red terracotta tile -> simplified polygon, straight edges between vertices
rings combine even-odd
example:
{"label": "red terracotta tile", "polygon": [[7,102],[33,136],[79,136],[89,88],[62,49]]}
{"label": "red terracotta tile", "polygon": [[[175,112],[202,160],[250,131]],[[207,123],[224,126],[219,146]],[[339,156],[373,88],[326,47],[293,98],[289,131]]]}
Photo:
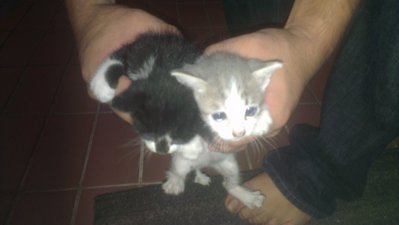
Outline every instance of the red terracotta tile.
{"label": "red terracotta tile", "polygon": [[43,31],[13,31],[9,36],[5,42],[0,50],[0,66],[25,66],[35,50],[37,45],[43,36]]}
{"label": "red terracotta tile", "polygon": [[71,27],[67,11],[65,6],[63,6],[56,14],[53,19],[52,22],[51,30],[56,31],[71,31]]}
{"label": "red terracotta tile", "polygon": [[209,21],[204,9],[202,3],[194,4],[178,4],[178,10],[180,17],[179,22],[183,29],[193,28],[200,27],[211,27],[209,23]]}
{"label": "red terracotta tile", "polygon": [[149,6],[150,10],[150,14],[151,13],[169,23],[176,24],[176,21],[177,23],[179,17],[177,11],[177,7],[176,3],[154,3]]}
{"label": "red terracotta tile", "polygon": [[59,85],[60,78],[64,72],[64,68],[55,66],[47,67],[31,67],[27,69],[24,73],[16,90],[14,94],[11,98],[6,110],[9,113],[17,113],[30,114],[28,113],[46,114],[50,108],[55,94]]}
{"label": "red terracotta tile", "polygon": [[2,80],[3,83],[8,85],[3,85],[1,89],[0,90],[0,110],[3,110],[6,104],[14,90],[22,73],[22,68],[0,68],[0,76]]}
{"label": "red terracotta tile", "polygon": [[306,87],[302,94],[302,95],[300,99],[299,104],[318,104],[318,103],[309,87]]}
{"label": "red terracotta tile", "polygon": [[5,43],[5,41],[8,37],[10,34],[10,32],[6,31],[0,31],[0,45],[1,47],[4,41]]}
{"label": "red terracotta tile", "polygon": [[133,8],[139,8],[144,10],[147,11],[148,4],[153,1],[151,0],[137,0],[133,1],[129,0],[119,0],[118,3],[118,4],[122,4]]}
{"label": "red terracotta tile", "polygon": [[37,117],[30,116],[18,117],[2,116],[0,122],[0,175],[0,191],[13,191],[17,190],[30,158],[33,150],[39,137],[42,127],[44,123],[44,119]]}
{"label": "red terracotta tile", "polygon": [[49,119],[38,147],[26,181],[26,190],[56,189],[63,188],[69,188],[78,186],[89,142],[89,139],[92,129],[94,115],[81,115],[77,116],[51,116]]}
{"label": "red terracotta tile", "polygon": [[131,126],[115,115],[113,114],[101,114],[100,113],[94,138],[85,178],[84,185],[88,186],[105,185],[138,182],[139,160],[140,152],[138,146],[133,146],[129,145],[136,137]]}
{"label": "red terracotta tile", "polygon": [[144,159],[143,170],[143,183],[154,182],[160,182],[165,180],[166,171],[169,169],[171,156],[169,155],[161,155],[149,152],[149,150],[146,150],[146,155]]}
{"label": "red terracotta tile", "polygon": [[100,103],[100,107],[99,111],[102,113],[106,113],[110,114],[108,113],[113,113],[113,111],[109,105]]}
{"label": "red terracotta tile", "polygon": [[69,31],[58,31],[54,32],[48,32],[44,37],[39,43],[37,48],[28,64],[32,65],[66,65],[72,53],[72,49],[74,41],[72,33]]}
{"label": "red terracotta tile", "polygon": [[76,221],[73,225],[88,225],[93,224],[94,220],[94,213],[95,197],[103,194],[131,189],[133,187],[125,187],[123,188],[100,188],[84,190],[81,195],[79,205]]}
{"label": "red terracotta tile", "polygon": [[293,125],[300,123],[305,123],[314,126],[318,127],[319,126],[320,118],[320,109],[321,109],[319,105],[299,105],[292,115],[289,121],[288,122],[288,128],[292,128]]}
{"label": "red terracotta tile", "polygon": [[80,67],[76,65],[70,65],[67,69],[66,73],[62,81],[57,95],[55,101],[53,108],[53,112],[58,113],[79,113],[96,112],[97,102],[88,95],[86,82],[82,78]]}
{"label": "red terracotta tile", "polygon": [[183,31],[185,36],[188,40],[192,41],[199,46],[203,46],[207,44],[209,44],[209,39],[211,39],[215,34],[212,28],[191,28],[189,29],[184,29],[184,31]]}
{"label": "red terracotta tile", "polygon": [[32,225],[69,225],[70,223],[76,192],[72,191],[67,192],[55,192],[33,193],[23,194],[21,198],[18,202],[11,218],[10,224],[19,225],[23,225],[27,224]]}
{"label": "red terracotta tile", "polygon": [[61,9],[61,5],[59,4],[37,3],[32,6],[23,17],[16,27],[16,29],[21,30],[47,30],[51,28],[52,26],[52,22],[55,16]]}
{"label": "red terracotta tile", "polygon": [[224,13],[224,8],[222,3],[214,2],[216,3],[211,3],[209,2],[204,5],[205,10],[209,18],[210,22],[213,27],[227,27]]}
{"label": "red terracotta tile", "polygon": [[80,65],[79,57],[76,45],[76,42],[72,49],[71,57],[69,63],[71,65]]}
{"label": "red terracotta tile", "polygon": [[5,221],[8,216],[9,213],[11,209],[11,205],[14,198],[15,193],[6,193],[0,192],[0,221]]}
{"label": "red terracotta tile", "polygon": [[201,0],[174,0],[178,3],[184,3],[182,4],[194,3],[198,4],[204,2]]}
{"label": "red terracotta tile", "polygon": [[23,17],[29,9],[30,8],[30,4],[9,4],[7,5],[2,5],[3,8],[1,9],[0,18],[0,29],[3,30],[10,30],[14,28],[15,28],[18,23]]}

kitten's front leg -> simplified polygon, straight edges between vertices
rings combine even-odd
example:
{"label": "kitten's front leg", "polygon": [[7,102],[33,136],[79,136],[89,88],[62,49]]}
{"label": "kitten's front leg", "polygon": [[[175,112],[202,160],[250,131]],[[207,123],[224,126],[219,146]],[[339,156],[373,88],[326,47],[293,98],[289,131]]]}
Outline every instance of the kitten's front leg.
{"label": "kitten's front leg", "polygon": [[115,94],[115,87],[119,78],[122,74],[123,66],[118,60],[107,58],[100,66],[90,82],[90,89],[95,96],[100,102],[105,103],[110,102],[114,98]]}
{"label": "kitten's front leg", "polygon": [[202,185],[207,186],[209,185],[211,181],[210,177],[207,176],[207,175],[200,171],[200,169],[196,169],[196,175],[194,181],[194,182]]}
{"label": "kitten's front leg", "polygon": [[166,182],[162,185],[162,187],[166,194],[178,195],[179,194],[183,192],[184,192],[185,184],[185,178],[187,174],[191,171],[191,165],[189,161],[184,159],[180,155],[176,154],[174,154],[172,159],[172,163],[171,168],[167,173],[167,178]]}
{"label": "kitten's front leg", "polygon": [[233,155],[230,157],[222,161],[213,167],[219,172],[219,173],[223,175],[224,179],[224,183],[223,184],[227,191],[233,196],[239,200],[245,205],[249,208],[257,208],[261,207],[265,197],[258,191],[252,191],[244,187],[239,185],[240,181],[238,164]]}

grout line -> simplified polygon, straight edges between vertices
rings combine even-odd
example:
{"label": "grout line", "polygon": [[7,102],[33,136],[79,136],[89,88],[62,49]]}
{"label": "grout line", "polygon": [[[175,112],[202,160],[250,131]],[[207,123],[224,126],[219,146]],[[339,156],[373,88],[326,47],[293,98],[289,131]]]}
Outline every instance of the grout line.
{"label": "grout line", "polygon": [[75,197],[75,200],[71,217],[70,222],[71,225],[74,225],[76,222],[81,196],[83,189],[83,184],[87,169],[88,165],[88,163],[93,144],[94,137],[98,122],[99,113],[98,113],[100,109],[100,105],[101,104],[97,103],[97,109],[93,121],[91,132],[87,146],[87,147],[84,164],[82,169],[80,178],[77,190]]}
{"label": "grout line", "polygon": [[128,187],[135,188],[152,185],[157,185],[162,184],[162,181],[158,181],[156,182],[144,182],[140,184],[138,183],[128,183],[116,184],[104,185],[100,185],[81,187],[61,188],[57,189],[37,190],[31,190],[23,192],[25,193],[30,193],[28,194],[37,193],[48,193],[57,192],[76,191],[81,191],[98,189],[115,188],[121,188]]}
{"label": "grout line", "polygon": [[17,192],[10,207],[9,213],[7,216],[5,224],[6,225],[11,223],[11,219],[17,204],[18,200],[20,200],[22,196],[24,187],[26,181],[31,167],[34,161],[35,155],[38,150],[39,146],[44,135],[44,131],[46,128],[48,124],[48,116],[44,121],[39,131],[39,133],[35,143],[32,148],[30,155],[25,167],[24,172],[18,186],[17,191]]}
{"label": "grout line", "polygon": [[141,142],[140,145],[140,153],[139,166],[138,183],[141,185],[143,182],[144,166],[145,151],[145,147],[143,142]]}

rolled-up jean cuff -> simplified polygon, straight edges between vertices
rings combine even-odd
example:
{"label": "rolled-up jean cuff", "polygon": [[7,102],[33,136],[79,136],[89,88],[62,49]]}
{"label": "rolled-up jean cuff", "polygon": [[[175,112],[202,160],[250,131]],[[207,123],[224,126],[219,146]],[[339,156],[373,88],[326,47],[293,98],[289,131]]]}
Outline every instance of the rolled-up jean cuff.
{"label": "rolled-up jean cuff", "polygon": [[[325,210],[318,208],[314,207],[305,201],[297,197],[292,189],[294,187],[288,187],[287,183],[279,173],[278,171],[269,160],[273,158],[272,154],[278,154],[278,152],[272,152],[263,162],[263,166],[264,170],[270,177],[276,186],[283,195],[296,207],[303,212],[307,214],[313,218],[320,219],[327,217],[334,213],[335,209],[335,203],[330,204],[333,205],[325,208],[329,208]],[[267,197],[267,192],[266,195]]]}

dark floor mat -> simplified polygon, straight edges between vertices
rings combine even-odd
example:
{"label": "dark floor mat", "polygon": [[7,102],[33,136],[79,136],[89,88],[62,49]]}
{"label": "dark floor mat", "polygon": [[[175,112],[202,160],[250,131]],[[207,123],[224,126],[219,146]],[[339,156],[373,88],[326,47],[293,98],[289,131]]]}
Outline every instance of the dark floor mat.
{"label": "dark floor mat", "polygon": [[[187,179],[185,192],[179,196],[170,196],[163,193],[160,185],[143,187],[127,191],[112,193],[99,196],[96,199],[95,210],[95,225],[199,225],[248,225],[245,221],[240,220],[238,216],[229,214],[224,207],[224,199],[227,194],[221,184],[221,177],[217,176],[212,178],[212,183],[208,188],[194,183]],[[364,196],[360,199],[356,201],[348,203],[344,202],[339,202],[337,212],[333,216],[323,220],[313,220],[310,225],[375,225],[379,224],[390,225],[399,225],[399,219],[398,213],[399,209],[399,171],[398,166],[397,151],[388,151],[374,164],[369,177],[369,181]],[[250,171],[243,174],[245,180],[255,175],[258,171]]]}

